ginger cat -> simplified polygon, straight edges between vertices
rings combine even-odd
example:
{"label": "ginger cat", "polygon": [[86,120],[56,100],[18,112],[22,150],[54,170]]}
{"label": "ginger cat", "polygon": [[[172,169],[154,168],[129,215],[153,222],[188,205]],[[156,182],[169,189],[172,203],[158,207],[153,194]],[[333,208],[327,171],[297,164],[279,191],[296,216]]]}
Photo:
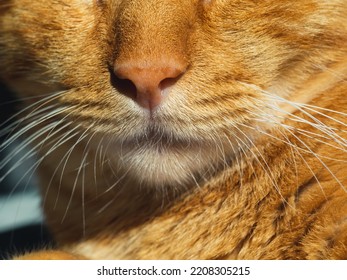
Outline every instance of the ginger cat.
{"label": "ginger cat", "polygon": [[8,130],[16,128],[8,142],[24,135],[24,145],[32,147],[27,157],[37,156],[36,164],[28,172],[38,172],[41,182],[42,202],[47,223],[58,244],[56,249],[30,253],[19,258],[28,259],[340,259],[347,258],[347,10],[347,0],[256,1],[242,0],[52,0],[44,1],[2,0],[0,4],[0,77],[24,103],[17,120]]}

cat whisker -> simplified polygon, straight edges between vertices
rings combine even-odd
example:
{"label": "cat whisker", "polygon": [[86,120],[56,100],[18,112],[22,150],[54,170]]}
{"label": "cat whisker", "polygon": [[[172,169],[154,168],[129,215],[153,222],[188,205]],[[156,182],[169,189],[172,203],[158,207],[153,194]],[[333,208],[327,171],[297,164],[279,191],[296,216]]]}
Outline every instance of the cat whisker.
{"label": "cat whisker", "polygon": [[[79,144],[88,136],[89,130],[93,127],[93,123],[84,131],[72,146],[66,153],[65,155],[67,155],[63,166],[62,169],[60,177],[60,181],[59,185],[61,186],[63,181],[63,178],[67,164],[72,153],[77,146]],[[87,151],[86,153],[84,153],[82,161],[80,166],[77,171],[77,173],[71,192],[70,199],[69,199],[64,213],[62,218],[61,223],[63,223],[67,215],[69,209],[71,205],[74,193],[75,193],[79,176],[83,165],[85,164],[88,153]],[[58,201],[59,195],[57,195],[57,199],[54,207],[56,207]]]}
{"label": "cat whisker", "polygon": [[[242,177],[243,179],[243,169],[241,164],[241,160],[240,153],[243,153],[245,156],[244,160],[246,161],[249,162],[249,166],[252,168],[253,172],[254,170],[253,166],[250,161],[248,161],[248,156],[245,152],[242,145],[239,143],[238,139],[236,139],[237,147],[239,151],[236,151],[234,146],[236,145],[232,143],[227,135],[226,135],[225,139],[226,138],[233,152],[235,161],[236,161],[236,164],[238,171],[240,179],[240,188],[242,188],[243,182]],[[242,152],[239,152],[240,151]]]}
{"label": "cat whisker", "polygon": [[[131,169],[131,165],[123,174],[121,177],[116,180],[116,182],[115,182],[99,195],[100,196],[101,196],[109,192],[119,185],[119,183],[123,181],[126,177]],[[118,189],[118,192],[114,195],[113,195],[111,200],[108,202],[101,208],[96,212],[96,215],[99,215],[103,213],[106,209],[112,205],[115,200],[119,197],[117,196],[121,193],[121,189]]]}
{"label": "cat whisker", "polygon": [[[347,116],[347,114],[345,113],[330,109],[312,105],[308,104],[300,103],[291,101],[279,96],[277,96],[266,91],[261,89],[259,89],[266,97],[271,99],[273,100],[277,103],[284,103],[291,106],[306,115],[311,119],[318,125],[322,125],[323,127],[326,125],[319,120],[310,113],[307,111],[310,111],[328,119],[329,119],[344,126],[347,126],[347,124],[331,116],[321,112],[322,111],[332,113],[343,116]],[[277,107],[277,110],[283,113],[287,113],[285,111],[280,109],[277,105],[273,107]],[[298,116],[291,114],[293,113],[288,113],[293,117],[298,118]]]}
{"label": "cat whisker", "polygon": [[94,156],[94,169],[93,167],[94,183],[95,187],[96,195],[98,195],[97,173],[98,169],[97,167],[102,165],[101,162],[102,145],[104,143],[104,139],[106,135],[104,134],[100,139],[95,151]]}
{"label": "cat whisker", "polygon": [[55,93],[45,97],[27,106],[7,119],[7,120],[0,124],[0,127],[5,127],[9,124],[11,123],[17,118],[22,115],[26,112],[29,111],[30,113],[25,117],[20,118],[16,123],[18,124],[14,129],[18,127],[18,126],[21,122],[26,120],[29,119],[37,114],[37,111],[41,112],[45,112],[51,110],[54,106],[58,106],[56,105],[47,105],[51,102],[52,102],[57,99],[62,95],[66,92],[65,91],[61,91],[56,93]]}
{"label": "cat whisker", "polygon": [[[325,133],[327,135],[331,137],[334,136],[338,138],[343,142],[341,143],[346,143],[346,139],[345,139],[341,137],[337,134],[334,132],[338,129],[330,126],[326,126],[323,122],[319,120],[307,111],[311,111],[321,116],[331,120],[335,122],[344,126],[347,126],[347,124],[328,115],[320,112],[319,113],[318,109],[313,109],[303,104],[296,103],[292,103],[288,101],[282,100],[282,102],[291,105],[295,106],[295,107],[313,120],[313,122],[311,122],[298,116],[296,116],[290,113],[288,115],[292,117],[291,120],[301,121],[301,122],[309,124],[314,127]],[[281,110],[278,106],[273,106],[272,109],[280,112],[282,113],[285,111]],[[347,132],[346,130],[339,129],[340,132]]]}
{"label": "cat whisker", "polygon": [[[26,177],[27,176],[31,173],[30,177],[27,179],[27,183],[25,184],[24,189],[26,189],[27,188],[30,181],[30,179],[34,174],[36,170],[47,155],[56,148],[57,148],[58,145],[54,145],[56,146],[51,147],[49,151],[43,156],[39,159],[27,170],[25,172],[22,176],[17,182],[11,189],[11,191],[7,197],[8,200],[14,192],[19,186]],[[34,147],[19,160],[16,162],[18,163],[13,166],[13,170],[10,169],[4,176],[5,177],[11,173],[14,169],[18,167],[26,160],[36,155],[35,150],[36,150],[38,146],[42,146],[46,141],[50,139],[61,130],[67,126],[71,124],[71,122],[65,125],[58,130],[58,131],[54,133],[50,133],[46,136],[44,140]],[[63,122],[64,121],[60,120],[50,124],[49,126],[52,130]],[[61,141],[65,138],[60,136],[58,137],[59,141]]]}
{"label": "cat whisker", "polygon": [[110,168],[112,172],[116,179],[117,178],[118,178],[114,183],[103,192],[104,194],[109,192],[115,188],[127,175],[131,169],[132,168],[128,168],[128,170],[122,174],[123,175],[119,177],[114,171],[111,165]]}
{"label": "cat whisker", "polygon": [[[289,126],[284,125],[283,123],[277,122],[273,119],[271,120],[279,126],[283,128],[291,135],[301,143],[305,148],[305,149],[300,148],[289,141],[288,137],[283,134],[283,136],[287,139],[286,143],[295,148],[302,159],[303,159],[310,171],[312,173],[322,189],[323,189],[318,179],[317,179],[315,174],[304,158],[301,154],[299,150],[299,149],[313,155],[323,166],[331,175],[338,184],[346,191],[345,187],[332,171],[331,171],[327,165],[322,159],[322,158],[326,157],[327,159],[336,160],[325,156],[321,156],[314,152],[312,150],[306,143],[291,131],[293,129],[297,130],[296,129]],[[274,136],[270,134],[263,131],[256,130],[264,134],[265,134],[270,137],[275,138]],[[268,118],[263,121],[268,122]],[[252,129],[252,126],[248,128]],[[243,124],[238,124],[241,125],[245,125]],[[309,124],[311,124],[310,121]],[[339,147],[334,147],[337,148]]]}
{"label": "cat whisker", "polygon": [[[23,143],[22,143],[20,147],[7,155],[1,162],[0,165],[0,169],[4,168],[9,162],[11,159],[22,151],[32,143],[36,140],[43,136],[44,134],[53,129],[54,129],[57,124],[54,122],[38,130],[33,134]],[[22,156],[22,159],[27,159],[33,157],[35,154],[34,150],[40,146],[42,142],[40,142],[37,144]],[[21,161],[19,161],[14,165],[4,174],[0,180],[1,181],[10,173],[14,170],[20,165],[21,165]]]}
{"label": "cat whisker", "polygon": [[[287,136],[287,135],[278,130],[284,138],[284,139],[279,138],[274,136],[271,134],[266,132],[261,129],[257,128],[259,129],[256,129],[257,132],[265,135],[277,141],[283,142],[284,143],[291,147],[291,151],[293,152],[296,151],[299,156],[310,171],[312,175],[315,179],[319,185],[324,195],[324,192],[323,187],[322,187],[320,182],[316,176],[316,175],[308,163],[305,158],[302,154],[301,151],[303,151],[307,153],[309,153],[311,152],[301,148],[300,148],[291,142]],[[247,127],[247,128],[251,129],[254,128],[245,124],[239,123],[239,125]],[[293,155],[293,159],[295,160],[295,155]],[[297,174],[297,170],[296,168],[296,172]]]}
{"label": "cat whisker", "polygon": [[[82,219],[83,237],[87,236],[86,235],[86,213],[85,196],[85,190],[86,186],[85,185],[86,167],[87,164],[83,164],[83,162],[82,161],[83,167],[82,173],[81,192],[81,200]],[[88,157],[88,152],[86,152],[86,157]]]}
{"label": "cat whisker", "polygon": [[[29,179],[32,177],[35,172],[37,168],[49,152],[44,156],[37,160],[36,161],[33,166],[30,167],[17,182],[17,184],[13,186],[11,193],[15,191],[21,183],[24,178],[30,173],[31,173],[30,177]],[[35,147],[30,151],[32,151],[29,155],[25,155],[19,160],[18,161],[18,166],[16,166],[16,168],[20,166],[24,161],[36,155],[35,151]],[[46,137],[44,141],[41,143],[39,144],[43,145],[45,141],[52,137],[53,135],[53,134],[49,136],[51,137]],[[53,150],[55,148],[53,147],[49,150]],[[29,183],[30,180],[28,180]]]}
{"label": "cat whisker", "polygon": [[[42,156],[40,160],[43,161],[49,154],[53,152],[58,148],[67,143],[80,134],[79,130],[79,126],[77,126],[71,129],[63,135],[59,136],[59,141],[47,152]],[[43,200],[43,205],[45,205],[47,195],[48,195],[50,188],[57,173],[59,168],[63,162],[66,156],[66,153],[61,159],[54,171],[48,184],[45,196]],[[60,186],[59,185],[57,199],[59,196],[60,190]]]}
{"label": "cat whisker", "polygon": [[[15,128],[11,128],[7,131],[4,131],[4,135],[5,134],[9,135],[7,139],[1,144],[0,149],[3,150],[7,148],[11,143],[27,133],[34,128],[39,125],[55,117],[65,110],[65,108],[58,108],[53,111],[51,111],[51,107],[48,114],[46,110],[39,115],[40,116],[35,116],[35,119],[30,122],[18,131],[12,135],[10,133],[12,129],[16,129],[19,124],[14,127]],[[24,121],[24,118],[20,120],[20,123]]]}
{"label": "cat whisker", "polygon": [[331,170],[328,166],[321,158],[317,153],[313,152],[311,148],[302,140],[298,137],[292,132],[289,130],[285,128],[289,133],[293,136],[308,149],[311,153],[323,166],[331,175],[334,179],[340,186],[343,190],[347,192],[347,190],[346,188],[336,176]]}
{"label": "cat whisker", "polygon": [[[339,142],[336,143],[340,145],[338,146],[332,144],[326,141],[330,139],[335,141],[333,142],[336,142],[334,138],[330,134],[324,133],[323,135],[311,131],[300,129],[300,128],[288,125],[276,120],[276,116],[269,114],[264,114],[264,112],[261,116],[257,115],[255,116],[254,120],[258,122],[262,122],[268,124],[270,123],[277,126],[281,126],[294,131],[310,139],[314,139],[316,141],[321,143],[339,150],[343,152],[347,151],[344,144]],[[328,159],[333,159],[323,155],[321,156],[324,157]],[[305,150],[306,149],[301,148],[304,152]]]}
{"label": "cat whisker", "polygon": [[[71,140],[80,134],[80,125],[76,125],[75,127],[71,128],[66,132],[63,134],[58,136],[58,141],[41,157],[41,161],[43,161],[46,157],[64,144]],[[64,160],[68,153],[67,151],[62,157],[60,161],[56,167],[51,177],[51,179],[48,184],[43,204],[45,204],[46,198],[56,174],[57,174],[59,168],[62,164]],[[58,190],[58,194],[56,198],[56,203],[59,197],[60,189],[61,185],[59,185]],[[54,209],[56,207],[55,203]]]}
{"label": "cat whisker", "polygon": [[[68,211],[71,205],[73,197],[75,193],[77,186],[78,180],[81,174],[83,168],[85,164],[86,160],[88,156],[88,152],[86,153],[85,153],[78,169],[71,191],[70,199],[69,199],[63,216],[61,222],[62,223],[64,222],[67,216]],[[84,207],[83,207],[82,211],[83,219],[83,228],[85,234],[85,218]],[[84,185],[82,183],[82,195],[81,193],[82,199],[82,206],[84,206]],[[82,180],[83,182],[83,177]]]}
{"label": "cat whisker", "polygon": [[[245,139],[250,145],[250,146],[242,139],[235,135],[233,136],[236,137],[240,141],[243,146],[247,148],[250,153],[254,156],[255,160],[259,163],[261,167],[267,175],[273,185],[284,202],[285,201],[291,208],[292,206],[283,196],[275,178],[268,164],[263,155],[259,150],[257,146],[249,136],[241,129],[242,123],[235,122],[229,124],[236,130],[240,132]],[[255,153],[252,148],[252,146],[255,150]]]}
{"label": "cat whisker", "polygon": [[344,74],[340,73],[342,72],[335,71],[332,69],[331,69],[324,65],[320,64],[321,65],[313,63],[312,65],[316,67],[318,68],[316,69],[324,70],[322,71],[327,72],[331,74],[341,82],[347,82],[347,80]]}
{"label": "cat whisker", "polygon": [[12,144],[7,142],[12,135],[13,138],[16,132],[19,138],[21,136],[20,131],[21,130],[17,131],[19,126],[21,126],[21,124],[25,122],[30,123],[31,118],[33,120],[45,117],[46,114],[52,110],[52,109],[57,107],[59,105],[52,105],[46,107],[39,110],[36,110],[35,113],[30,114],[30,117],[28,116],[23,117],[6,125],[2,130],[1,128],[0,135],[1,137],[6,136],[0,146],[0,149],[6,149],[5,145],[8,144]]}
{"label": "cat whisker", "polygon": [[[297,122],[301,122],[309,125],[315,128],[320,131],[329,138],[332,139],[343,148],[346,147],[347,140],[343,138],[335,132],[336,128],[326,125],[315,117],[309,112],[306,110],[310,110],[310,111],[344,126],[347,126],[345,123],[319,111],[320,109],[325,110],[326,109],[315,106],[298,103],[289,101],[284,98],[275,95],[263,90],[256,86],[252,86],[253,89],[257,89],[270,98],[278,102],[287,104],[292,106],[310,118],[312,121],[303,118],[298,116],[291,113],[286,112],[274,104],[270,105],[271,103],[264,105],[271,110],[276,112],[277,111],[281,113],[287,113],[286,118]],[[331,110],[326,111],[328,112],[335,113],[345,116],[346,114]],[[340,129],[339,132],[347,132]],[[284,119],[282,115],[283,121]]]}

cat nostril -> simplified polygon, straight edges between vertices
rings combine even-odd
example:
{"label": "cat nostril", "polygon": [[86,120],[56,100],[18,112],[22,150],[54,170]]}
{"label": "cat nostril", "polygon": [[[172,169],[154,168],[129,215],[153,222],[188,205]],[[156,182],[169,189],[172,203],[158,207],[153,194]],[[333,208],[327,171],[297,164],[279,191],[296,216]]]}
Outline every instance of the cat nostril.
{"label": "cat nostril", "polygon": [[113,76],[111,73],[111,82],[115,89],[116,87],[117,91],[134,100],[136,100],[137,91],[136,87],[132,81],[128,79],[123,79],[119,78],[113,74]]}
{"label": "cat nostril", "polygon": [[158,62],[156,63],[152,62],[147,64],[139,62],[135,63],[129,63],[119,64],[115,63],[114,72],[119,83],[116,87],[121,90],[122,93],[136,101],[141,107],[152,110],[162,103],[164,96],[164,90],[176,83],[177,81],[186,70],[186,64],[174,62]]}
{"label": "cat nostril", "polygon": [[180,74],[177,77],[173,78],[167,78],[163,80],[159,83],[159,87],[162,91],[163,90],[169,87],[174,85],[182,75],[184,73]]}

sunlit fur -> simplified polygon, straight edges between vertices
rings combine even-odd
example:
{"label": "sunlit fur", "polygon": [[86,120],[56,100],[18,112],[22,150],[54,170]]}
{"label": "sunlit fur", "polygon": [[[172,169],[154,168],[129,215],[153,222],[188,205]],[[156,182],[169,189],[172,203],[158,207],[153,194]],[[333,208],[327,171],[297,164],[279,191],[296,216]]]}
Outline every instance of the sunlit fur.
{"label": "sunlit fur", "polygon": [[[27,173],[39,171],[43,202],[47,222],[57,241],[59,251],[49,251],[28,255],[23,258],[165,259],[347,259],[347,139],[346,135],[347,97],[347,0],[260,1],[242,0],[107,0],[103,1],[59,0],[36,1],[22,0],[3,0],[0,4],[0,78],[17,93],[24,106],[14,122],[3,133],[12,132],[2,149],[19,137],[24,137],[23,146],[31,147],[22,160],[36,155],[36,163]],[[145,64],[173,59],[187,66],[187,70],[166,92],[165,99],[153,113],[139,106],[121,90],[122,81],[113,77],[112,66],[140,61]],[[0,165],[4,167],[16,151]]]}

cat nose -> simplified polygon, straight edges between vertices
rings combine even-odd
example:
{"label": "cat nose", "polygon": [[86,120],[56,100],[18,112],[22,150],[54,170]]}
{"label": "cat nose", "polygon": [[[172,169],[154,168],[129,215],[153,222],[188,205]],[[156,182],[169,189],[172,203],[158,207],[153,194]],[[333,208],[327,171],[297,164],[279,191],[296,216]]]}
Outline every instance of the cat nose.
{"label": "cat nose", "polygon": [[138,61],[134,63],[127,62],[123,63],[115,63],[114,72],[118,80],[118,88],[122,93],[136,101],[140,106],[151,111],[161,104],[167,93],[170,86],[174,85],[181,76],[186,70],[186,64],[173,60],[162,60],[155,62],[148,62]]}

